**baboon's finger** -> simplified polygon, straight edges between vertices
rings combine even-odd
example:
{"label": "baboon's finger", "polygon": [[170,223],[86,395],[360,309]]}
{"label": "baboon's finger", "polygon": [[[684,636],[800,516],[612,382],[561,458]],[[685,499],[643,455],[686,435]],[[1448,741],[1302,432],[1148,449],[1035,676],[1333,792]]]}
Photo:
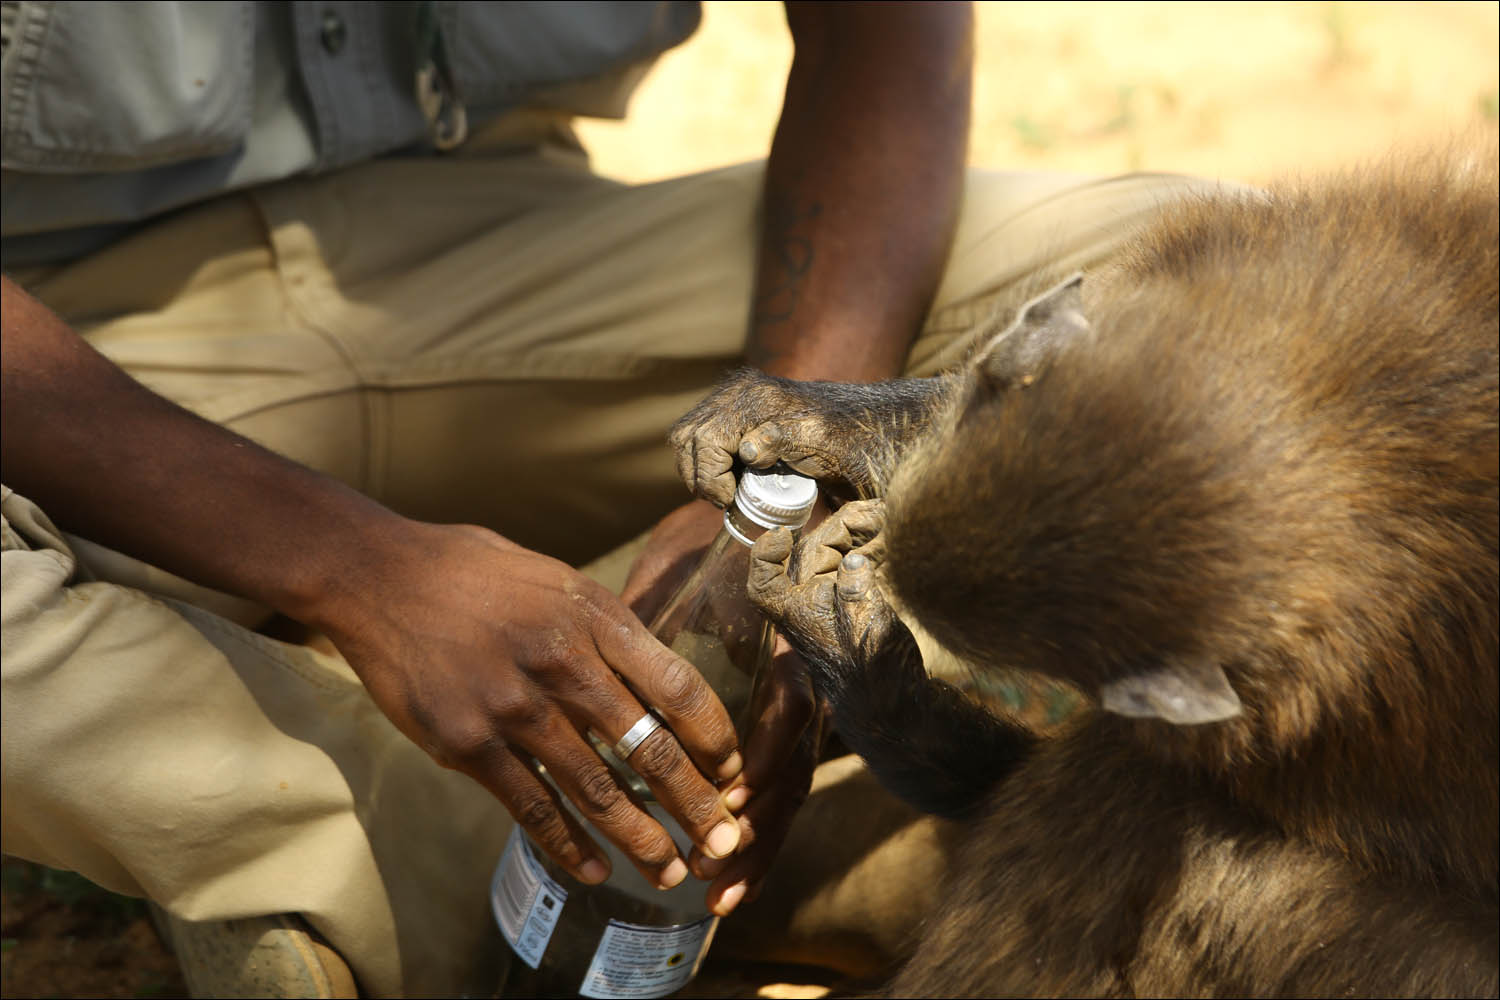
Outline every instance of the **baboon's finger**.
{"label": "baboon's finger", "polygon": [[733,500],[736,484],[733,472],[733,455],[723,448],[707,441],[701,436],[694,439],[692,459],[694,480],[692,485],[696,494],[710,500],[720,507],[726,507]]}
{"label": "baboon's finger", "polygon": [[785,431],[777,421],[768,421],[742,434],[738,449],[739,458],[752,468],[766,468],[781,459],[786,439]]}
{"label": "baboon's finger", "polygon": [[[844,507],[824,519],[821,523],[805,532],[802,538],[801,546],[806,549],[817,547],[826,547],[840,550],[845,551],[853,547],[852,540],[845,519],[840,515]],[[835,564],[828,567],[829,571],[834,568]]]}
{"label": "baboon's finger", "polygon": [[874,573],[872,561],[859,552],[852,552],[844,556],[839,566],[836,585],[839,598],[845,602],[857,602],[866,600],[874,591]]}
{"label": "baboon's finger", "polygon": [[845,552],[851,547],[849,537],[842,524],[835,515],[827,518],[818,525],[808,530],[797,545],[796,554],[790,565],[790,575],[795,583],[804,584],[819,574],[831,572],[836,569]]}
{"label": "baboon's finger", "polygon": [[837,518],[844,525],[844,529],[853,546],[864,545],[881,533],[885,523],[885,508],[884,499],[873,499],[852,501],[843,505],[829,519]]}
{"label": "baboon's finger", "polygon": [[792,548],[791,530],[783,527],[769,531],[758,539],[752,548],[747,587],[747,591],[753,602],[773,618],[781,618],[784,614],[792,584],[787,575],[787,564]]}
{"label": "baboon's finger", "polygon": [[832,572],[837,568],[844,554],[841,550],[830,546],[808,543],[804,543],[798,547],[797,558],[792,561],[790,575],[795,584],[804,584],[820,575]]}

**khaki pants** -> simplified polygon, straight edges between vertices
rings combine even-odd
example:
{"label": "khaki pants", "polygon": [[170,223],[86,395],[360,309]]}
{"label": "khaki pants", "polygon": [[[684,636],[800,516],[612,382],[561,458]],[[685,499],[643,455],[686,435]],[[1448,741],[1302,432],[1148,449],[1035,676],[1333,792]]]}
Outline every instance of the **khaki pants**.
{"label": "khaki pants", "polygon": [[[739,358],[749,309],[761,167],[753,164],[634,188],[599,179],[559,146],[436,159],[389,160],[223,199],[164,220],[93,256],[23,281],[115,361],[153,390],[418,518],[484,523],[523,544],[580,564],[633,536],[687,497],[664,442],[667,429]],[[346,956],[367,994],[485,991],[504,952],[487,909],[487,883],[511,824],[503,809],[468,778],[440,769],[389,725],[338,658],[250,632],[257,610],[66,534],[23,496],[3,491],[3,851],[79,872],[115,891],[149,896],[183,920],[300,912]],[[1165,201],[1199,185],[1164,175],[1102,180],[1035,174],[971,173],[959,233],[935,309],[910,358],[910,373],[929,374],[961,358],[967,332],[1005,300],[1049,275],[1101,261]],[[921,899],[874,875],[895,852],[932,849],[936,834],[889,803],[862,806],[850,790],[870,784],[847,767],[823,777],[780,867],[791,873],[739,921],[758,948],[795,958],[797,941],[847,948],[894,946]],[[852,857],[832,859],[819,831],[840,811],[876,808],[889,815]],[[919,883],[937,869],[908,869]],[[755,908],[774,917],[757,930]]]}

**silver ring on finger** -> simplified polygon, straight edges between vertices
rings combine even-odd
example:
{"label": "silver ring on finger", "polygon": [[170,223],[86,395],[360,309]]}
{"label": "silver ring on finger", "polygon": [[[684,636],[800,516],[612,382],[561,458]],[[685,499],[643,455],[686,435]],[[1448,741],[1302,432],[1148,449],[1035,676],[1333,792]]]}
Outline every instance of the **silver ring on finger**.
{"label": "silver ring on finger", "polygon": [[648,711],[633,724],[614,746],[614,753],[622,761],[627,761],[633,752],[653,733],[663,725],[661,721],[652,711]]}

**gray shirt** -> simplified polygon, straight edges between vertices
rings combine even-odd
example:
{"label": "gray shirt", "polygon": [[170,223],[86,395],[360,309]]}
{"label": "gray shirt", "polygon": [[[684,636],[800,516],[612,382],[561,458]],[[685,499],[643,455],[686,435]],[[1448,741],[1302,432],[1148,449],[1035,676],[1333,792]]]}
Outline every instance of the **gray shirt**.
{"label": "gray shirt", "polygon": [[5,1],[0,69],[0,225],[6,267],[60,260],[102,245],[141,220],[224,192],[302,173],[329,170],[392,152],[431,155],[433,125],[417,99],[417,70],[436,56],[473,126],[515,107],[554,106],[579,114],[620,117],[626,93],[579,85],[649,61],[693,32],[700,16],[696,2],[371,3],[367,2],[267,3],[247,2],[46,3]]}

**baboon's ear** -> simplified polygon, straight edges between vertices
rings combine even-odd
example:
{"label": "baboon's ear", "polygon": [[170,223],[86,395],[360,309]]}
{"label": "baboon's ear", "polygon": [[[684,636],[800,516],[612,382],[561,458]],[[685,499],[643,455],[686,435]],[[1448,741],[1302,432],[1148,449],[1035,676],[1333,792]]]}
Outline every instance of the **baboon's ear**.
{"label": "baboon's ear", "polygon": [[1123,716],[1137,718],[1158,718],[1177,725],[1194,725],[1220,721],[1236,716],[1242,711],[1242,703],[1217,664],[1171,664],[1128,675],[1105,684],[1100,691],[1101,706],[1106,710]]}
{"label": "baboon's ear", "polygon": [[1076,273],[1024,304],[1011,324],[991,337],[976,355],[975,365],[979,373],[996,388],[1009,388],[1027,385],[1037,377],[1050,359],[1066,344],[1089,332],[1090,325],[1084,313],[1081,292],[1083,273]]}

